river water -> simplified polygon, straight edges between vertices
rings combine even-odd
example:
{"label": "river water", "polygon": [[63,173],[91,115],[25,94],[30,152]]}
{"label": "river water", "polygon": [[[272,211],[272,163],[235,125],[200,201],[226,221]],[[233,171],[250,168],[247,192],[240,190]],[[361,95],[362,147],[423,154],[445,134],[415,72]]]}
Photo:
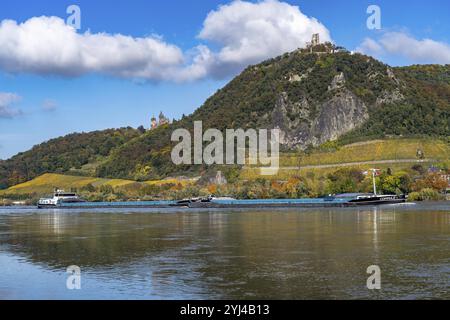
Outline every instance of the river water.
{"label": "river water", "polygon": [[[378,207],[317,209],[192,211],[177,209],[129,210],[119,209],[75,211],[0,208],[0,299],[450,299],[450,203],[413,204]],[[67,267],[74,265],[81,267],[81,290],[68,290],[66,283],[68,278]],[[368,290],[367,285],[367,268],[373,265],[379,266],[381,273],[381,290]]]}

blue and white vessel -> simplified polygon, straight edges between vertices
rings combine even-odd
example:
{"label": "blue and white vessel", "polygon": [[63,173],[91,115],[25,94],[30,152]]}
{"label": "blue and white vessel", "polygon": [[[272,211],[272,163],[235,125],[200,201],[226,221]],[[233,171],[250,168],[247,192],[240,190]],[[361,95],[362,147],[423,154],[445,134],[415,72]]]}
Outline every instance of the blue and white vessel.
{"label": "blue and white vessel", "polygon": [[63,190],[55,189],[54,193],[52,198],[41,198],[38,202],[38,208],[51,208],[58,207],[65,203],[81,203],[86,201],[82,199],[75,193],[68,193]]}

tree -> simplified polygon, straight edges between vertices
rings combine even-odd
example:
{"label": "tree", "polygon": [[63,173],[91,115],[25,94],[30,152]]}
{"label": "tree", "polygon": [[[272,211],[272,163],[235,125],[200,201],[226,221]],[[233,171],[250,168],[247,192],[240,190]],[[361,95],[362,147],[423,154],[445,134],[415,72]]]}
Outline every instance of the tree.
{"label": "tree", "polygon": [[392,194],[405,194],[410,192],[411,186],[411,179],[409,175],[405,172],[399,172],[393,175],[385,175],[380,178],[381,190],[383,193]]}
{"label": "tree", "polygon": [[420,191],[424,189],[429,188],[433,189],[439,192],[445,192],[448,186],[448,182],[441,173],[430,173],[423,178],[418,180],[414,183],[413,188],[416,191]]}
{"label": "tree", "polygon": [[144,126],[140,125],[142,126],[140,126],[136,129],[142,134],[146,132],[146,128],[145,130]]}
{"label": "tree", "polygon": [[344,168],[346,169],[341,169],[333,173],[328,175],[329,184],[328,185],[328,192],[333,194],[338,193],[346,193],[350,192],[361,191],[361,184],[365,178],[363,174],[360,170],[356,169],[350,169]]}

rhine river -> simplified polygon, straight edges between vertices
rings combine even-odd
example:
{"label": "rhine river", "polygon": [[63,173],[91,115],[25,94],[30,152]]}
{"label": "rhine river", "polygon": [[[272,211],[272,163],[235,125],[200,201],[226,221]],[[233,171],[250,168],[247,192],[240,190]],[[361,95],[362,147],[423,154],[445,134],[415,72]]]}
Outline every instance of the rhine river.
{"label": "rhine river", "polygon": [[[450,202],[397,205],[380,207],[316,209],[195,211],[175,209],[126,210],[120,209],[72,211],[0,208],[0,299],[287,299],[450,299]],[[379,266],[381,273],[381,290],[368,290],[367,285],[367,268],[373,265]],[[66,285],[69,276],[66,272],[67,266],[80,266],[81,290],[69,290]]]}

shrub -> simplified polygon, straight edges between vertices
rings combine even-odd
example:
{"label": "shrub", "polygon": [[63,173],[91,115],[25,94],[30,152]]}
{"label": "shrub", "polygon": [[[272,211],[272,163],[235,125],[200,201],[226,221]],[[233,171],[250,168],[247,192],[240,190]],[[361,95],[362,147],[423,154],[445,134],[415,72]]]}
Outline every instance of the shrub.
{"label": "shrub", "polygon": [[411,201],[433,201],[442,200],[443,198],[444,197],[435,190],[431,188],[426,188],[424,189],[423,189],[419,192],[413,192],[409,194],[409,198],[407,198]]}

